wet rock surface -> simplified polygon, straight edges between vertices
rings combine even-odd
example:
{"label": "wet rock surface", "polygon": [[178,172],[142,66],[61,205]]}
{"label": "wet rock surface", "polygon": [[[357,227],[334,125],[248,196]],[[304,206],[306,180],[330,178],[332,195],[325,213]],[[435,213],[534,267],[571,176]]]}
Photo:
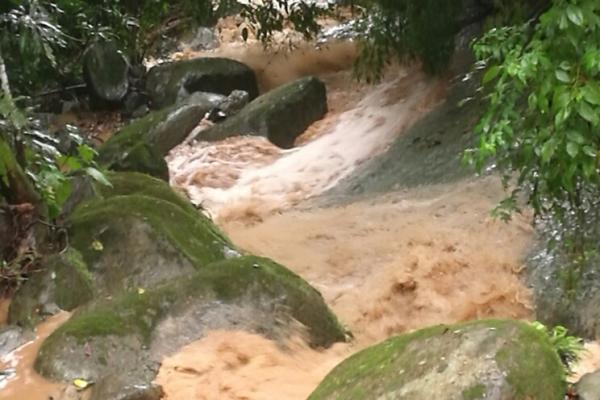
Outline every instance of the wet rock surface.
{"label": "wet rock surface", "polygon": [[129,80],[128,76],[129,68],[129,64],[127,60],[124,56],[118,49],[115,43],[110,41],[99,41],[94,43],[86,49],[83,58],[83,67],[84,77],[90,91],[97,99],[109,102],[120,102],[126,95],[129,88]]}
{"label": "wet rock surface", "polygon": [[[32,331],[26,330],[22,327],[14,325],[11,325],[0,328],[0,355],[5,355],[10,353],[22,345],[33,339],[35,335]],[[4,374],[0,370],[0,383],[2,380],[2,375],[6,375],[11,373],[8,371]]]}
{"label": "wet rock surface", "polygon": [[537,249],[529,259],[525,273],[525,277],[533,290],[536,314],[536,319],[549,326],[561,325],[567,327],[572,334],[585,338],[596,339],[600,334],[600,261],[597,256],[588,259],[582,269],[578,270],[569,259],[553,253],[551,250],[539,250],[546,244],[542,237]]}
{"label": "wet rock surface", "polygon": [[302,133],[314,122],[322,118],[327,112],[326,86],[318,79],[314,77],[305,77],[281,86],[265,94],[254,100],[233,117],[200,133],[196,139],[210,141],[219,140],[238,135],[253,135],[266,137],[277,146],[284,148],[289,148],[293,147],[295,139]]}
{"label": "wet rock surface", "polygon": [[235,90],[242,90],[248,92],[252,100],[259,95],[256,77],[254,71],[247,66],[239,62],[224,58],[198,58],[190,60],[167,63],[156,66],[149,71],[146,83],[146,90],[151,99],[152,107],[158,109],[173,105],[181,98],[195,92],[205,92],[221,94],[226,96]]}
{"label": "wet rock surface", "polygon": [[155,375],[163,356],[173,353],[182,346],[200,338],[208,331],[216,329],[239,329],[259,333],[273,340],[283,340],[295,334],[304,334],[308,343],[314,346],[328,346],[337,341],[345,341],[345,333],[332,313],[328,309],[319,293],[300,278],[285,268],[267,259],[245,256],[211,264],[188,276],[173,280],[144,292],[128,291],[110,300],[99,300],[83,308],[44,342],[36,361],[36,369],[45,376],[53,379],[68,380],[83,377],[87,380],[100,381],[113,373],[120,376],[123,382],[137,382],[149,384]]}
{"label": "wet rock surface", "polygon": [[172,148],[183,141],[202,119],[211,106],[206,104],[196,104],[192,103],[179,106],[175,106],[164,110],[152,112],[142,118],[135,120],[112,136],[99,150],[99,162],[107,168],[118,171],[135,171],[147,173],[168,180],[168,169],[163,158],[168,152]]}
{"label": "wet rock surface", "polygon": [[460,325],[432,327],[394,338],[357,353],[336,367],[310,396],[309,400],[336,399],[354,400],[387,399],[445,399],[542,400],[563,400],[565,388],[563,367],[558,356],[551,346],[547,337],[528,324],[514,321],[479,321]]}
{"label": "wet rock surface", "polygon": [[44,267],[33,273],[30,277],[16,292],[10,305],[8,318],[9,322],[25,327],[32,328],[47,316],[52,315],[61,310],[70,311],[92,299],[94,295],[94,285],[92,281],[93,277],[83,260],[80,253],[76,249],[68,248],[62,253],[48,257],[43,263]]}
{"label": "wet rock surface", "polygon": [[397,138],[387,151],[364,164],[324,196],[341,202],[345,198],[353,198],[375,193],[382,193],[419,186],[453,182],[469,176],[473,171],[461,163],[464,150],[473,144],[472,130],[477,122],[481,111],[481,102],[476,93],[478,78],[468,75],[453,84],[445,101]]}
{"label": "wet rock surface", "polygon": [[577,383],[575,387],[580,400],[600,400],[600,371],[596,371],[596,372],[584,375]]}

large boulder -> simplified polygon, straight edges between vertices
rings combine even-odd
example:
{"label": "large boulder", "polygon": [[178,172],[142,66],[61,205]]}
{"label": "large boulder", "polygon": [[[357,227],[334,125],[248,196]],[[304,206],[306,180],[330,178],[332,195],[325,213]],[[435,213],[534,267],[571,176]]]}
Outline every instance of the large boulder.
{"label": "large boulder", "polygon": [[168,180],[168,169],[164,157],[170,149],[182,142],[197,125],[211,107],[204,104],[191,103],[178,107],[177,106],[150,113],[144,117],[134,121],[116,133],[105,143],[100,147],[98,161],[107,168],[118,171],[135,171],[142,172]]}
{"label": "large boulder", "polygon": [[226,96],[235,90],[242,90],[248,92],[252,100],[258,95],[258,89],[256,77],[254,71],[244,64],[230,59],[222,58],[199,58],[195,59],[161,64],[152,68],[147,75],[146,90],[151,99],[152,107],[158,109],[173,105],[181,98],[195,92],[207,92],[221,94]]}
{"label": "large boulder", "polygon": [[84,78],[92,95],[98,99],[110,102],[120,102],[127,94],[129,87],[129,63],[122,53],[112,41],[97,41],[90,45],[83,54],[83,68]]}
{"label": "large boulder", "polygon": [[527,265],[526,273],[529,284],[533,290],[536,319],[548,326],[562,325],[568,328],[571,333],[577,336],[594,340],[600,336],[600,255],[591,253],[582,266],[578,265],[567,256],[560,254],[559,248],[549,248],[546,241],[542,240],[539,244],[541,250],[531,257]]}
{"label": "large boulder", "polygon": [[[294,273],[268,259],[246,256],[217,262],[200,269],[197,273],[174,280],[144,292],[136,290],[125,293],[110,300],[100,300],[83,308],[44,342],[34,366],[45,377],[65,381],[80,378],[98,382],[112,375],[120,376],[122,381],[144,386],[152,381],[163,357],[173,353],[183,346],[202,337],[208,331],[218,329],[240,329],[262,334],[271,339],[284,341],[292,335],[303,334],[310,346],[326,347],[336,342],[345,340],[345,332],[327,306],[319,293]],[[110,392],[119,392],[114,386]],[[95,392],[93,399],[100,399]]]}
{"label": "large boulder", "polygon": [[91,300],[94,296],[93,278],[82,258],[80,253],[74,249],[70,248],[59,254],[53,255],[44,260],[42,269],[31,276],[18,290],[13,297],[10,305],[8,318],[9,322],[23,327],[32,328],[45,317],[53,314],[60,309],[69,311]]}
{"label": "large boulder", "polygon": [[[79,206],[68,220],[70,241],[71,246],[80,251],[92,275],[96,293],[100,295],[117,293],[123,290],[138,288],[150,288],[164,281],[180,276],[190,275],[196,270],[216,261],[222,260],[232,255],[238,254],[234,247],[210,220],[197,211],[181,205],[179,201],[174,201],[169,189],[149,188],[147,192],[142,191],[134,194],[116,195],[90,201]],[[150,192],[155,191],[163,191],[163,195]]]}
{"label": "large boulder", "polygon": [[202,140],[219,140],[238,135],[256,135],[265,137],[278,146],[284,148],[292,148],[296,138],[302,133],[314,122],[322,118],[327,113],[327,102],[325,83],[314,77],[306,77],[281,86],[254,100],[233,117],[200,133],[198,138]]}
{"label": "large boulder", "polygon": [[[192,274],[197,268],[238,253],[224,235],[186,199],[174,191],[164,181],[139,173],[108,173],[111,186],[92,184],[88,195],[68,218],[71,247],[61,253],[47,258],[43,263],[43,268],[33,274],[16,292],[10,306],[9,321],[21,326],[32,327],[42,319],[60,310],[72,310],[99,295],[115,293],[125,288],[140,287],[148,288],[170,278],[185,274]],[[196,239],[176,235],[179,229],[184,229]]]}
{"label": "large boulder", "polygon": [[563,400],[566,388],[564,368],[558,355],[552,347],[546,334],[525,323],[513,321],[480,321],[460,325],[432,327],[394,338],[360,352],[338,365],[324,380],[310,396],[308,400],[325,400],[342,399],[346,400],[407,399],[465,400],[481,399],[492,400]]}

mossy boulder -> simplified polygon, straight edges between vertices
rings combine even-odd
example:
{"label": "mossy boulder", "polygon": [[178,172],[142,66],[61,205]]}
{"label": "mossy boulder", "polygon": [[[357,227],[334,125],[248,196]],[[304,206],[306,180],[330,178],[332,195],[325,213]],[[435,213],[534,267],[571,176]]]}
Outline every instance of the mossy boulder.
{"label": "mossy boulder", "polygon": [[101,199],[96,199],[79,206],[68,220],[71,245],[80,251],[93,276],[96,289],[100,294],[113,294],[123,290],[141,287],[148,288],[173,277],[190,275],[197,269],[236,253],[233,246],[206,217],[197,212],[193,214],[187,209],[173,200],[140,194],[116,195]]}
{"label": "mossy boulder", "polygon": [[60,309],[69,311],[91,300],[94,295],[92,276],[78,251],[73,248],[69,248],[60,254],[54,255],[44,260],[43,265],[39,272],[34,272],[31,276],[19,289],[15,294],[10,305],[8,318],[10,323],[31,328],[46,316],[53,314]]}
{"label": "mossy boulder", "polygon": [[161,64],[152,68],[147,75],[146,90],[150,97],[153,108],[158,109],[171,106],[181,98],[195,92],[207,92],[221,94],[226,96],[235,90],[242,90],[249,93],[251,100],[258,96],[257,80],[254,71],[244,64],[231,59],[221,58],[199,58],[195,59]]}
{"label": "mossy boulder", "polygon": [[183,141],[202,119],[210,107],[203,104],[185,104],[150,113],[144,117],[134,121],[116,133],[104,144],[99,149],[99,162],[108,169],[119,171],[135,171],[147,173],[164,179],[168,179],[168,168],[163,158],[174,147]]}
{"label": "mossy boulder", "polygon": [[202,337],[208,331],[218,329],[240,329],[258,333],[275,340],[284,340],[295,334],[303,334],[310,346],[326,347],[336,342],[345,340],[345,332],[329,309],[318,292],[298,276],[277,263],[264,258],[245,256],[211,264],[199,270],[196,274],[173,280],[148,291],[131,291],[109,300],[101,300],[83,308],[45,341],[38,355],[35,367],[43,376],[58,380],[70,380],[78,377],[98,381],[112,373],[127,377],[126,381],[151,382],[163,357],[173,353],[183,346]]}
{"label": "mossy boulder", "polygon": [[92,95],[98,99],[110,102],[118,102],[122,100],[128,92],[129,86],[129,80],[128,76],[129,68],[129,64],[126,58],[112,41],[99,41],[90,45],[83,54],[83,74],[88,87]]}
{"label": "mossy boulder", "polygon": [[342,399],[346,400],[405,399],[469,400],[479,399],[498,400],[563,400],[566,388],[564,370],[559,357],[552,347],[546,334],[525,323],[513,321],[480,321],[457,325],[432,327],[390,339],[360,352],[338,365],[324,380],[310,396],[308,400],[321,400]]}
{"label": "mossy boulder", "polygon": [[238,135],[253,135],[264,136],[277,146],[284,148],[292,148],[296,138],[301,134],[314,122],[322,118],[327,113],[327,105],[326,88],[323,82],[314,77],[306,77],[281,86],[259,97],[251,102],[237,114],[221,123],[201,132],[197,138],[203,140],[219,140]]}

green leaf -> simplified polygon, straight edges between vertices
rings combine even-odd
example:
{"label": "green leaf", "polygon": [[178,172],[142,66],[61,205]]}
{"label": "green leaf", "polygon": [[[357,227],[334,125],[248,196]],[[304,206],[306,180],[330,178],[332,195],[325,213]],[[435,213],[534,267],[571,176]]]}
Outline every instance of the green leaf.
{"label": "green leaf", "polygon": [[579,152],[579,146],[577,143],[573,142],[568,142],[567,145],[567,152],[571,158],[575,158]]}
{"label": "green leaf", "polygon": [[97,153],[94,149],[87,145],[83,144],[77,147],[78,152],[79,156],[84,162],[88,163],[92,162]]}
{"label": "green leaf", "polygon": [[573,5],[569,5],[566,10],[567,14],[567,16],[572,23],[578,26],[582,26],[583,24],[583,14],[581,10],[577,7]]}
{"label": "green leaf", "polygon": [[589,104],[585,102],[581,102],[578,106],[578,112],[580,116],[588,122],[596,124],[598,120],[598,115],[594,110]]}
{"label": "green leaf", "polygon": [[577,131],[572,130],[567,133],[567,135],[568,139],[573,142],[580,144],[582,144],[585,142],[585,138],[584,137],[581,133]]}
{"label": "green leaf", "polygon": [[86,173],[95,180],[102,184],[106,186],[113,186],[110,182],[102,172],[97,169],[92,167],[89,167],[85,169]]}
{"label": "green leaf", "polygon": [[493,66],[488,69],[484,75],[482,79],[483,84],[489,83],[491,81],[497,77],[500,71],[500,67],[498,66]]}
{"label": "green leaf", "polygon": [[546,163],[551,159],[555,152],[556,148],[556,140],[554,139],[550,139],[542,146],[541,155],[543,164],[544,163]]}
{"label": "green leaf", "polygon": [[589,82],[583,89],[583,96],[586,101],[591,104],[596,105],[600,105],[600,87],[596,84],[593,82]]}
{"label": "green leaf", "polygon": [[593,147],[591,146],[584,146],[583,149],[583,153],[590,157],[596,158],[597,154],[597,150]]}
{"label": "green leaf", "polygon": [[565,71],[561,69],[557,69],[555,72],[555,75],[558,80],[565,83],[569,83],[571,80],[571,79],[568,73]]}

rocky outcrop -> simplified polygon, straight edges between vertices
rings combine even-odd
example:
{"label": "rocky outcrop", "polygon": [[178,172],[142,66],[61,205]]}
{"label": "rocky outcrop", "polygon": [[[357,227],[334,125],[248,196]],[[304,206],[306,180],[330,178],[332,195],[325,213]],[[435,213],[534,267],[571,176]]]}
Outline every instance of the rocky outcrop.
{"label": "rocky outcrop", "polygon": [[163,357],[176,351],[181,347],[200,338],[211,329],[237,329],[260,333],[274,340],[283,340],[294,334],[303,333],[311,346],[324,347],[345,339],[345,333],[316,290],[292,272],[268,259],[247,256],[234,258],[211,264],[200,269],[196,273],[173,280],[147,291],[131,290],[111,300],[99,300],[79,311],[44,342],[36,361],[36,369],[46,377],[61,380],[70,380],[80,377],[94,381],[100,381],[113,374],[120,376],[124,382],[148,383],[152,381]]}
{"label": "rocky outcrop", "polygon": [[577,395],[579,400],[600,400],[600,370],[593,373],[587,374],[583,376],[575,386]]}
{"label": "rocky outcrop", "polygon": [[538,246],[543,249],[529,259],[526,272],[528,283],[532,287],[536,315],[536,319],[548,326],[560,325],[568,328],[571,333],[580,337],[595,339],[600,335],[600,257],[593,255],[585,261],[585,265],[578,266],[568,257],[556,253],[557,249],[546,247],[546,242],[542,239]]}
{"label": "rocky outcrop", "polygon": [[118,49],[114,42],[108,41],[98,41],[89,46],[86,50],[83,56],[83,71],[85,80],[92,95],[96,98],[104,101],[113,102],[120,102],[127,95],[129,87],[129,80],[128,76],[129,68],[129,64],[126,58]]}
{"label": "rocky outcrop", "polygon": [[190,60],[161,64],[152,68],[147,75],[146,90],[150,97],[153,108],[158,109],[170,106],[194,92],[205,92],[221,94],[226,96],[235,90],[242,90],[247,92],[253,100],[258,94],[258,88],[255,73],[247,66],[239,62],[224,58],[198,58]]}
{"label": "rocky outcrop", "polygon": [[16,292],[10,305],[8,318],[9,322],[23,327],[32,328],[45,317],[54,314],[59,310],[65,310],[70,311],[94,298],[94,286],[91,274],[78,251],[71,248],[60,254],[51,256],[43,262],[44,267],[38,272],[33,274]]}
{"label": "rocky outcrop", "polygon": [[477,399],[500,400],[562,400],[566,389],[564,368],[558,355],[552,347],[546,334],[525,323],[513,321],[481,321],[458,325],[433,327],[390,339],[378,345],[366,349],[351,357],[336,367],[310,396],[309,400],[343,399],[348,400],[404,399],[469,400]]}
{"label": "rocky outcrop", "polygon": [[152,112],[144,117],[134,121],[113,135],[99,150],[98,161],[107,168],[117,171],[133,171],[142,172],[168,180],[168,168],[164,159],[169,150],[184,140],[203,118],[205,114],[210,108],[200,104],[187,104],[180,107],[172,107],[164,110]]}
{"label": "rocky outcrop", "polygon": [[169,193],[166,188],[164,196],[148,195],[143,192],[124,195],[116,195],[91,201],[79,206],[69,219],[70,244],[81,253],[92,275],[96,291],[100,294],[113,294],[123,290],[139,288],[150,288],[164,281],[180,276],[190,275],[196,270],[216,261],[224,259],[231,253],[235,254],[235,249],[210,221],[199,212],[190,210],[165,197]]}
{"label": "rocky outcrop", "polygon": [[123,290],[141,288],[148,289],[167,280],[184,275],[190,275],[203,266],[239,254],[222,233],[184,198],[172,190],[164,181],[139,173],[112,173],[107,176],[113,186],[96,184],[89,190],[93,197],[77,207],[67,219],[70,248],[44,261],[40,272],[35,273],[17,291],[10,306],[9,321],[29,328],[41,319],[60,310],[71,310],[86,303],[99,296],[112,295]]}
{"label": "rocky outcrop", "polygon": [[254,100],[234,116],[200,133],[197,138],[201,140],[219,140],[238,135],[256,135],[265,137],[278,146],[284,148],[289,148],[293,147],[295,139],[302,133],[314,122],[322,118],[327,111],[326,86],[318,79],[314,77],[306,77],[284,85],[269,92]]}

